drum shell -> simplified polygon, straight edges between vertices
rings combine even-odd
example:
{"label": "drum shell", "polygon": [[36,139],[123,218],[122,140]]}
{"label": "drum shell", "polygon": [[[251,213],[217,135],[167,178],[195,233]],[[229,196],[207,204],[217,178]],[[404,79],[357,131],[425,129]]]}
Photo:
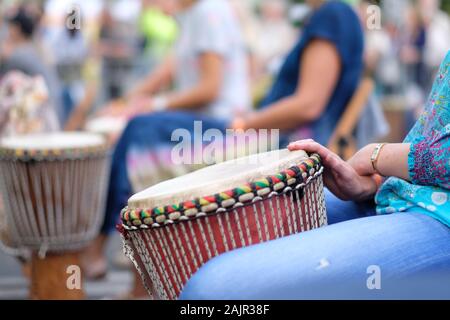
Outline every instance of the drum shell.
{"label": "drum shell", "polygon": [[109,172],[109,155],[105,152],[98,152],[75,157],[58,157],[34,159],[15,159],[8,157],[0,159],[0,183],[3,199],[4,212],[3,219],[8,231],[6,247],[14,248],[50,251],[54,252],[80,249],[89,243],[98,233],[103,217]]}
{"label": "drum shell", "polygon": [[158,228],[136,230],[127,233],[129,247],[132,252],[132,259],[143,277],[143,281],[147,286],[152,285],[152,295],[161,299],[176,299],[191,276],[206,262],[217,255],[239,248],[268,241],[321,227],[327,224],[322,176],[318,175],[303,188],[291,191],[287,190],[279,194],[273,194],[268,199],[256,201],[250,204],[228,211]]}

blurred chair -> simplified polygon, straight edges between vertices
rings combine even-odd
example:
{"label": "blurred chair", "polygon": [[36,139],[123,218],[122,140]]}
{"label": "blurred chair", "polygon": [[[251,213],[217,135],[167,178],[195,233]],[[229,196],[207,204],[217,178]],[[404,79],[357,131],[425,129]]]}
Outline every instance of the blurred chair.
{"label": "blurred chair", "polygon": [[360,118],[365,108],[374,89],[374,81],[370,78],[364,78],[346,108],[328,144],[328,148],[337,154],[342,158],[346,160],[353,156],[358,149],[355,133]]}

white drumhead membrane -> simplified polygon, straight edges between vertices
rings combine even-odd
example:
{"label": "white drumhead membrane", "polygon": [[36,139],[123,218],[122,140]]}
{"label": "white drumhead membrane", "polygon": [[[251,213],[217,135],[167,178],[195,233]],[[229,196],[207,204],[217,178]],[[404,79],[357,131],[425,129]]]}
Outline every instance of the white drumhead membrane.
{"label": "white drumhead membrane", "polygon": [[212,195],[238,187],[246,183],[271,175],[276,174],[283,170],[298,164],[303,160],[307,159],[308,155],[303,151],[297,151],[291,152],[285,149],[255,155],[234,160],[207,167],[183,176],[157,184],[133,196],[129,201],[129,207],[134,208],[150,209],[156,207],[176,204],[199,197]]}
{"label": "white drumhead membrane", "polygon": [[60,150],[82,148],[97,147],[103,145],[105,142],[104,138],[100,135],[91,133],[71,132],[61,133],[36,134],[5,138],[0,141],[0,147],[5,149],[18,150]]}

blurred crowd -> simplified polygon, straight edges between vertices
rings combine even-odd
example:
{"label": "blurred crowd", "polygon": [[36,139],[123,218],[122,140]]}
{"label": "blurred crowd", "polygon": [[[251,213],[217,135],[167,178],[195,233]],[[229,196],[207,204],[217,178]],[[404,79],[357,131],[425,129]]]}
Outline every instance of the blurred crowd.
{"label": "blurred crowd", "polygon": [[[178,32],[173,1],[152,0],[82,1],[21,1],[7,0],[0,4],[1,15],[0,34],[0,75],[17,68],[27,74],[44,76],[48,86],[52,104],[56,106],[60,125],[76,127],[80,125],[79,121],[73,120],[75,109],[82,108],[90,112],[121,96],[140,79],[150,72],[171,50]],[[397,0],[371,1],[350,1],[358,11],[365,29],[366,46],[365,59],[367,71],[376,81],[379,96],[387,101],[395,101],[397,108],[409,110],[420,108],[432,83],[434,73],[450,45],[450,20],[445,8],[450,8],[446,0]],[[264,95],[285,56],[301,33],[302,21],[308,14],[308,7],[300,1],[270,0],[230,0],[236,15],[241,23],[241,29],[246,43],[249,60],[252,96],[256,104]],[[369,8],[374,4],[381,6],[381,28],[369,29],[367,23],[374,11]],[[67,29],[67,23],[79,24],[79,28]]]}
{"label": "blurred crowd", "polygon": [[[379,93],[382,97],[389,98],[401,96],[401,107],[409,110],[419,108],[423,104],[430,89],[437,70],[450,45],[448,34],[450,30],[450,22],[448,14],[448,1],[426,0],[411,1],[403,0],[384,0],[382,4],[382,28],[378,30],[366,30],[366,63],[368,70],[377,81]],[[362,16],[367,10],[368,2],[364,2],[360,7]],[[441,9],[443,3],[447,9],[447,13]]]}

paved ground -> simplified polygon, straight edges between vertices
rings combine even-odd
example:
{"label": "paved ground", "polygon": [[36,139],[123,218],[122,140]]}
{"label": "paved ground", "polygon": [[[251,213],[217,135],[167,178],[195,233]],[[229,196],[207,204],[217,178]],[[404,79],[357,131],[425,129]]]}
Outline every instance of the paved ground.
{"label": "paved ground", "polygon": [[[121,248],[121,240],[117,234],[111,240],[108,246],[107,253],[111,267],[111,271],[103,281],[89,282],[85,283],[85,288],[88,299],[98,299],[113,298],[128,291],[132,282],[132,276],[130,272],[116,269],[111,262],[114,257]],[[12,257],[5,254],[4,252],[0,251],[0,300],[9,299],[27,299],[28,295],[28,280],[22,276],[20,264]]]}

